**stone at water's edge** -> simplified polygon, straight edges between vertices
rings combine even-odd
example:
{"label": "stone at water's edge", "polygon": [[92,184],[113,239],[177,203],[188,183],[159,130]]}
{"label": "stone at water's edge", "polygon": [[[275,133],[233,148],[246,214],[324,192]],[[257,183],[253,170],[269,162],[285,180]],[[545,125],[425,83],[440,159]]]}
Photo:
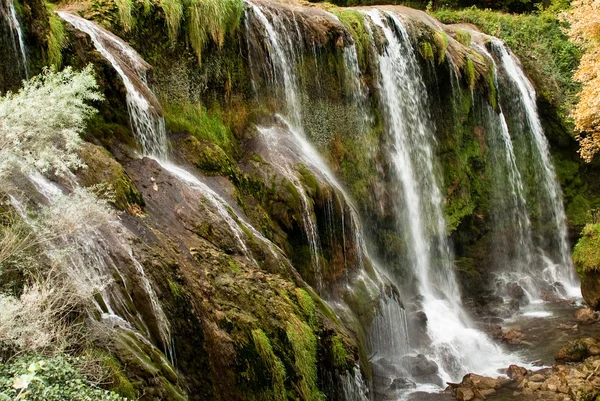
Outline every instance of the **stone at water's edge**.
{"label": "stone at water's edge", "polygon": [[591,324],[592,324],[598,321],[599,319],[598,313],[594,312],[592,309],[586,308],[584,309],[580,309],[575,312],[574,315],[575,320],[580,324],[586,325]]}

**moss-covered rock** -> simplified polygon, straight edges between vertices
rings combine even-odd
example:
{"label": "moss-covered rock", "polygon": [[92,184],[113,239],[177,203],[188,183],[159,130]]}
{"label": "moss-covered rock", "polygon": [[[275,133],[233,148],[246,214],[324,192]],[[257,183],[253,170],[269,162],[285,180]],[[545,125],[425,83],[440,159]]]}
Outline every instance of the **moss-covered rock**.
{"label": "moss-covered rock", "polygon": [[573,260],[577,268],[581,282],[581,286],[583,297],[591,308],[596,310],[600,310],[600,224],[588,224],[585,227],[579,240],[574,249],[573,256]]}
{"label": "moss-covered rock", "polygon": [[104,185],[109,192],[114,193],[114,203],[117,208],[121,210],[125,210],[132,214],[138,214],[143,212],[144,201],[140,193],[123,168],[111,155],[108,151],[101,147],[86,142],[83,147],[79,150],[79,156],[87,166],[79,171],[78,176],[83,186]]}

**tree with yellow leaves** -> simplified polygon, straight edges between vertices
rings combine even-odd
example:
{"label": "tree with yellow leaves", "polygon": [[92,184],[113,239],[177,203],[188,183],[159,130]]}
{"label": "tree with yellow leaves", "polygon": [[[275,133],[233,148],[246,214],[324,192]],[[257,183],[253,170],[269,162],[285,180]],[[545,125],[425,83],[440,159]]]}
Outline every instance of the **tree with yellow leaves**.
{"label": "tree with yellow leaves", "polygon": [[600,152],[600,0],[579,0],[572,3],[573,7],[567,14],[567,19],[570,23],[569,36],[584,52],[578,69],[573,77],[584,85],[580,94],[579,101],[573,109],[572,114],[576,128],[579,132],[578,140],[580,144],[580,154],[583,159],[590,162],[596,153]]}

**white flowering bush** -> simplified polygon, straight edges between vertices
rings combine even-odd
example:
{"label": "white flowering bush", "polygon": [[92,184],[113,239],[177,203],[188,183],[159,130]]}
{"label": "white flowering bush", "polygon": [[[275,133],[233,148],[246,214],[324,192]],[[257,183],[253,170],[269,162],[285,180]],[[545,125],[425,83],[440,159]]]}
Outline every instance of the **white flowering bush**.
{"label": "white flowering bush", "polygon": [[[59,72],[48,70],[26,82],[20,91],[0,97],[0,178],[4,183],[15,181],[15,186],[4,185],[0,190],[4,195],[4,202],[12,205],[14,212],[0,217],[0,273],[20,277],[21,283],[13,289],[6,287],[0,297],[0,350],[7,352],[29,352],[63,348],[66,339],[74,334],[72,314],[85,311],[94,295],[103,290],[111,281],[95,270],[93,259],[82,256],[81,249],[90,246],[84,241],[93,241],[93,234],[101,227],[109,227],[116,217],[106,201],[93,192],[104,188],[87,189],[76,186],[68,195],[39,173],[52,172],[62,176],[83,165],[76,152],[82,144],[81,134],[85,128],[86,120],[96,112],[90,102],[103,100],[90,67],[78,72],[69,67]],[[31,185],[20,188],[15,177],[23,175],[48,202],[31,209],[26,196],[16,195],[32,189]]]}
{"label": "white flowering bush", "polygon": [[24,83],[23,87],[16,93],[8,93],[0,99],[0,178],[16,165],[21,168],[31,167],[43,172],[51,170],[61,175],[73,168],[84,166],[76,153],[82,142],[80,135],[85,128],[86,120],[97,111],[90,105],[90,101],[99,101],[104,98],[100,95],[91,65],[77,73],[70,66],[59,72],[48,70]]}

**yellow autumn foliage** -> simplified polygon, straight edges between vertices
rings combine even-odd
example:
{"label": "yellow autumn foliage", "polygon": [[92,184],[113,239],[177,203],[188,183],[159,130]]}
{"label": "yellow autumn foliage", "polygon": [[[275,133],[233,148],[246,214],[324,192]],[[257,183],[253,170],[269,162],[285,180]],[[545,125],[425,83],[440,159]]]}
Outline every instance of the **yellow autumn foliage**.
{"label": "yellow autumn foliage", "polygon": [[577,103],[572,112],[576,128],[579,133],[578,140],[580,144],[580,154],[583,159],[589,162],[600,150],[600,0],[579,0],[572,3],[573,8],[567,14],[567,19],[571,24],[568,32],[570,39],[584,50],[579,67],[574,76],[575,80],[581,82],[583,86]]}

